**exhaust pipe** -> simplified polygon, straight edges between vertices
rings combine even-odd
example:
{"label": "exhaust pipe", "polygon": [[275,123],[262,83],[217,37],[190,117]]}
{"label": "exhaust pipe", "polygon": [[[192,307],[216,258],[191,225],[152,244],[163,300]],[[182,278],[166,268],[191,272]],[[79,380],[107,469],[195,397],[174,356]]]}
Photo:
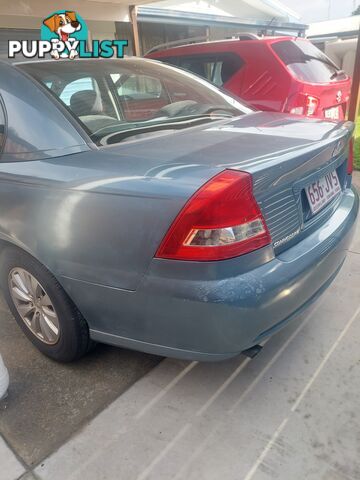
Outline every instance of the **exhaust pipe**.
{"label": "exhaust pipe", "polygon": [[255,345],[251,347],[243,351],[242,350],[242,354],[251,359],[255,358],[261,351],[263,347],[260,345]]}
{"label": "exhaust pipe", "polygon": [[7,394],[9,383],[9,376],[8,371],[2,359],[1,354],[0,356],[0,400],[1,400],[7,396]]}

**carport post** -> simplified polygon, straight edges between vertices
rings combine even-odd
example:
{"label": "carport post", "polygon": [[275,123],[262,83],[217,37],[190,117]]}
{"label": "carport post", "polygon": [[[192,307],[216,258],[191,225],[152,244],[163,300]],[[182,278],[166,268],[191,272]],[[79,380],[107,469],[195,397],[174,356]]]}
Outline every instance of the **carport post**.
{"label": "carport post", "polygon": [[136,57],[141,55],[140,48],[140,43],[138,27],[137,14],[137,7],[134,5],[130,5],[129,8],[129,14],[132,27],[133,45],[134,50],[133,53]]}
{"label": "carport post", "polygon": [[353,74],[350,101],[349,112],[348,119],[354,122],[356,120],[356,116],[359,98],[360,76],[360,25],[359,27],[357,45],[355,60],[354,70]]}

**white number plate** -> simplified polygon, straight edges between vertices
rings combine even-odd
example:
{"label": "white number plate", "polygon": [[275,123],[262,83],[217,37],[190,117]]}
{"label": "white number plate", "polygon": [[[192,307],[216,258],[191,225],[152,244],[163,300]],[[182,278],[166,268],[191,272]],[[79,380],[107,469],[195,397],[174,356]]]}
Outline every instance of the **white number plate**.
{"label": "white number plate", "polygon": [[312,214],[315,214],[319,211],[335,197],[341,190],[341,186],[338,177],[337,172],[334,170],[310,185],[306,187],[306,193],[310,206]]}
{"label": "white number plate", "polygon": [[325,118],[333,120],[339,120],[340,116],[340,108],[341,107],[337,106],[325,110],[324,112]]}

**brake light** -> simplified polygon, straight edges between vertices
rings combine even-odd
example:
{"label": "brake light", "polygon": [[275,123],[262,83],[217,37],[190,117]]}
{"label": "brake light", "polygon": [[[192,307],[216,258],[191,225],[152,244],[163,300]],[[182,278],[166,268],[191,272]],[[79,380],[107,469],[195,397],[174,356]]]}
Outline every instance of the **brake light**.
{"label": "brake light", "polygon": [[290,113],[299,115],[303,115],[304,113],[304,107],[300,106],[296,107],[295,107],[290,110]]}
{"label": "brake light", "polygon": [[315,115],[316,112],[319,104],[319,100],[318,98],[313,96],[307,95],[306,98],[306,109],[305,113],[308,117],[309,116]]}
{"label": "brake light", "polygon": [[244,172],[225,170],[214,177],[204,185],[193,195],[180,212],[168,231],[157,252],[155,257],[181,260],[204,261],[220,260],[235,257],[253,251],[271,243],[271,237],[259,207],[253,195],[252,178],[250,174]]}
{"label": "brake light", "polygon": [[348,161],[347,168],[347,172],[348,174],[352,174],[353,170],[354,154],[354,142],[352,137],[349,142]]}

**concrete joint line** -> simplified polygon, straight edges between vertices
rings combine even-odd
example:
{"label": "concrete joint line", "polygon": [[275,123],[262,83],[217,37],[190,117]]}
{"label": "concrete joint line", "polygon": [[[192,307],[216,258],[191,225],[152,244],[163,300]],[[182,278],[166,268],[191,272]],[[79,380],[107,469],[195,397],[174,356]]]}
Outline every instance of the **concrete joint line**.
{"label": "concrete joint line", "polygon": [[276,430],[260,455],[243,480],[251,480],[280,435],[289,421],[291,414],[295,412],[311,387],[338,346],[347,333],[360,312],[360,306],[359,306],[342,331],[335,341],[330,349],[300,394],[291,409],[290,414],[282,422]]}

